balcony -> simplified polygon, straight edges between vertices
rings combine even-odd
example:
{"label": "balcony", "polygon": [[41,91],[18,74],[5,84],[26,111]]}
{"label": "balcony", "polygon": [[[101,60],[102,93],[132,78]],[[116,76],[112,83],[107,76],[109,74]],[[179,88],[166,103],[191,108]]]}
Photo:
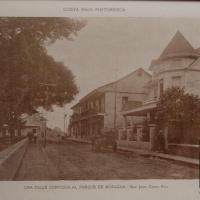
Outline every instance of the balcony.
{"label": "balcony", "polygon": [[99,113],[98,109],[94,108],[92,109],[90,109],[82,112],[81,115],[81,116],[85,116],[92,115]]}
{"label": "balcony", "polygon": [[71,120],[70,121],[71,123],[74,122],[85,119],[86,118],[91,117],[95,115],[104,115],[104,113],[95,108],[91,109],[90,109],[82,112],[81,114],[75,113],[71,116]]}
{"label": "balcony", "polygon": [[75,113],[71,116],[70,121],[70,123],[75,122],[79,120],[80,120],[81,116],[80,114],[76,113]]}

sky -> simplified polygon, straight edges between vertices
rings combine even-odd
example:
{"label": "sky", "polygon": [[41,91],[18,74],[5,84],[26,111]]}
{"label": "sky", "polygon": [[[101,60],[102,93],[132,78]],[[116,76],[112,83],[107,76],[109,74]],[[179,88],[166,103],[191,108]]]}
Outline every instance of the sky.
{"label": "sky", "polygon": [[200,47],[200,19],[156,18],[114,18],[79,18],[79,20],[87,20],[87,25],[82,30],[78,32],[78,36],[74,37],[74,41],[63,40],[55,42],[55,43],[47,47],[48,53],[49,55],[53,56],[56,61],[62,61],[74,74],[76,83],[79,89],[79,93],[73,102],[62,108],[55,107],[53,112],[45,113],[48,119],[48,126],[52,128],[59,127],[63,130],[64,124],[64,113],[67,114],[67,122],[72,112],[70,109],[71,106],[78,102],[79,99],[94,89],[104,84],[106,84],[122,77],[141,67],[148,71],[152,59],[157,59],[177,31],[179,30],[192,45],[195,48]]}

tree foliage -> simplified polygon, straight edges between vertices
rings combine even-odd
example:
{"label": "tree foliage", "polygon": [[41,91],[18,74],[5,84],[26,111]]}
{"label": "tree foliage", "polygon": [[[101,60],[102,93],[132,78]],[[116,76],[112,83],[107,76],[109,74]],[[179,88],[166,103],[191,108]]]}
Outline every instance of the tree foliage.
{"label": "tree foliage", "polygon": [[170,123],[180,124],[183,128],[183,124],[185,126],[189,126],[196,125],[200,123],[200,99],[198,96],[191,94],[185,93],[183,88],[176,87],[172,87],[172,88],[167,89],[161,97],[157,105],[156,118],[157,124],[162,127]]}
{"label": "tree foliage", "polygon": [[73,40],[73,37],[85,26],[85,22],[68,18],[0,18],[0,73],[1,77],[0,82],[0,118],[1,124],[9,121],[13,115],[19,116],[23,113],[28,113],[33,112],[40,106],[50,110],[52,105],[58,105],[60,106],[73,100],[78,91],[73,74],[63,63],[57,62],[51,57],[47,55],[46,46],[55,42],[55,41],[64,39],[69,40]]}

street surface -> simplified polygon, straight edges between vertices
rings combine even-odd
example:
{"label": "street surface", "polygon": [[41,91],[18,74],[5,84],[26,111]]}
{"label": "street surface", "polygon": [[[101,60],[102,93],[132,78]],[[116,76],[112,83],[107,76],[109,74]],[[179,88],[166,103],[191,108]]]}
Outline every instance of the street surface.
{"label": "street surface", "polygon": [[15,180],[53,180],[57,178],[57,173],[56,169],[54,170],[53,166],[50,162],[47,156],[44,151],[42,146],[37,144],[29,144],[27,151],[23,159],[22,164],[15,178]]}
{"label": "street surface", "polygon": [[20,169],[16,177],[16,180],[93,180],[126,179],[185,179],[198,178],[198,169],[183,165],[170,161],[154,158],[148,158],[132,153],[120,153],[106,152],[96,153],[91,151],[91,146],[87,144],[83,144],[74,142],[67,141],[60,144],[55,143],[49,144],[48,142],[45,149],[39,144],[30,144],[24,158]]}

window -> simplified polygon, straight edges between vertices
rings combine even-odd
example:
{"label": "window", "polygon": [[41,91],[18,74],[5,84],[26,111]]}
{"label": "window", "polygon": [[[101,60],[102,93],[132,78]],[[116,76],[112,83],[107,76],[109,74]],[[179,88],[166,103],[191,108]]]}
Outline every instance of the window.
{"label": "window", "polygon": [[176,76],[172,77],[172,86],[175,87],[181,87],[181,76]]}
{"label": "window", "polygon": [[160,91],[160,96],[162,96],[164,91],[164,83],[163,79],[160,79],[159,83]]}
{"label": "window", "polygon": [[128,101],[128,97],[127,96],[123,96],[125,97],[122,97],[122,106],[124,107]]}
{"label": "window", "polygon": [[94,107],[94,105],[92,101],[91,100],[90,106],[92,110]]}
{"label": "window", "polygon": [[101,111],[104,112],[105,110],[105,100],[104,95],[101,99]]}
{"label": "window", "polygon": [[157,82],[154,86],[153,91],[154,99],[157,98],[158,94],[158,84]]}
{"label": "window", "polygon": [[122,102],[123,106],[128,100],[128,97],[122,97]]}
{"label": "window", "polygon": [[102,104],[101,99],[100,97],[99,99],[99,111],[101,111]]}
{"label": "window", "polygon": [[97,98],[95,102],[95,107],[98,112],[99,110],[99,102]]}

